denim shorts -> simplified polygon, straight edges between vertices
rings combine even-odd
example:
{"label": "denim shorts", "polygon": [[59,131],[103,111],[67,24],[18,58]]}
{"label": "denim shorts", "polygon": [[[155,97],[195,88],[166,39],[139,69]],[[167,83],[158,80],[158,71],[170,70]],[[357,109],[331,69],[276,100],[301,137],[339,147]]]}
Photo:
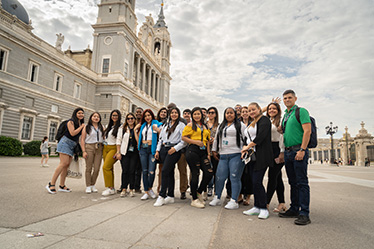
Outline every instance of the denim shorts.
{"label": "denim shorts", "polygon": [[49,153],[47,152],[41,152],[41,155],[47,155]]}
{"label": "denim shorts", "polygon": [[73,157],[74,153],[74,149],[77,144],[76,142],[70,139],[65,136],[63,136],[59,142],[58,141],[57,148],[56,152],[57,152],[69,155],[69,156]]}

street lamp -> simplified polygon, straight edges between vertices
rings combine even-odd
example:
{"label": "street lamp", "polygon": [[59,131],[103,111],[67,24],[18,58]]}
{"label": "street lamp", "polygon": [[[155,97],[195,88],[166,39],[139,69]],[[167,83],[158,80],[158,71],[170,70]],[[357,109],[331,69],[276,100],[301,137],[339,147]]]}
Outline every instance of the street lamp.
{"label": "street lamp", "polygon": [[330,163],[333,164],[334,162],[335,156],[334,156],[333,139],[333,135],[338,131],[338,127],[337,126],[333,127],[333,123],[331,122],[330,121],[330,125],[325,127],[326,131],[326,134],[331,136],[331,151],[330,156],[331,154]]}
{"label": "street lamp", "polygon": [[347,162],[346,160],[347,163],[345,164],[349,165],[349,156],[348,141],[348,128],[346,125],[345,130],[346,132],[345,133],[346,147]]}

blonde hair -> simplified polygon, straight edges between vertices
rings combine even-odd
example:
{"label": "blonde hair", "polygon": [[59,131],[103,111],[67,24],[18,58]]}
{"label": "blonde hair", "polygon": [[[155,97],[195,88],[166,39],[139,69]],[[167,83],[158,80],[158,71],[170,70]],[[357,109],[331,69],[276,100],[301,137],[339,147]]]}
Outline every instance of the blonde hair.
{"label": "blonde hair", "polygon": [[258,116],[254,118],[254,119],[249,126],[254,128],[259,119],[262,117],[262,110],[258,103],[254,102],[253,102],[249,104],[248,107],[252,105],[256,106],[256,108],[260,111]]}

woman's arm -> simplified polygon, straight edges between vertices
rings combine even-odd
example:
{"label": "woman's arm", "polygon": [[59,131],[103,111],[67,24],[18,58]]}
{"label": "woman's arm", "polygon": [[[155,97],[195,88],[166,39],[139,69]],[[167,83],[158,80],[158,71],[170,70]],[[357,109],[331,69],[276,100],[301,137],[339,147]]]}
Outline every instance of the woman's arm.
{"label": "woman's arm", "polygon": [[83,158],[87,159],[87,155],[88,157],[85,146],[85,141],[87,134],[86,129],[83,129],[80,141],[80,145],[82,150],[82,154]]}
{"label": "woman's arm", "polygon": [[255,139],[254,138],[253,142],[255,145],[260,144],[264,141],[268,133],[271,133],[271,124],[270,119],[264,116],[260,118],[260,119],[257,123],[257,131]]}
{"label": "woman's arm", "polygon": [[73,121],[69,121],[67,124],[67,127],[71,136],[76,136],[85,126],[85,124],[81,124],[77,129],[75,129]]}

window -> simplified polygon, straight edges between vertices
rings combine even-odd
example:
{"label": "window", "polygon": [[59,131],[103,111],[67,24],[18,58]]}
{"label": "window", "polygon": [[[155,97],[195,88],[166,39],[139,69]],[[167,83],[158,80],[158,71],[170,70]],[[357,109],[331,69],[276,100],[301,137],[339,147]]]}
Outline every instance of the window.
{"label": "window", "polygon": [[74,88],[74,98],[78,98],[78,99],[80,98],[81,90],[81,84],[79,83],[75,83]]}
{"label": "window", "polygon": [[9,50],[3,49],[5,48],[0,47],[0,71],[6,71],[7,62],[8,58]]}
{"label": "window", "polygon": [[28,97],[26,95],[25,102],[25,106],[30,107],[34,107],[34,98]]}
{"label": "window", "polygon": [[50,142],[51,140],[51,142],[55,141],[55,137],[57,132],[58,126],[58,122],[51,121],[50,124],[49,130],[49,134],[48,138]]}
{"label": "window", "polygon": [[102,73],[105,74],[109,73],[110,59],[108,58],[104,58],[103,61],[102,69]]}
{"label": "window", "polygon": [[21,139],[24,140],[31,140],[31,134],[32,130],[33,118],[28,116],[24,116],[23,121],[22,128]]}
{"label": "window", "polygon": [[124,74],[125,78],[128,78],[128,64],[129,63],[125,62],[124,67]]}
{"label": "window", "polygon": [[61,74],[55,73],[54,81],[54,85],[53,87],[55,91],[61,92],[62,87],[63,77]]}
{"label": "window", "polygon": [[30,61],[29,68],[28,80],[30,80],[32,82],[37,82],[38,78],[39,66],[40,65],[33,61]]}
{"label": "window", "polygon": [[51,108],[51,112],[56,113],[58,113],[58,106],[56,105],[52,105]]}

